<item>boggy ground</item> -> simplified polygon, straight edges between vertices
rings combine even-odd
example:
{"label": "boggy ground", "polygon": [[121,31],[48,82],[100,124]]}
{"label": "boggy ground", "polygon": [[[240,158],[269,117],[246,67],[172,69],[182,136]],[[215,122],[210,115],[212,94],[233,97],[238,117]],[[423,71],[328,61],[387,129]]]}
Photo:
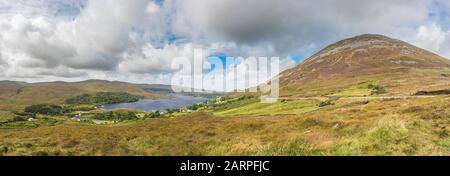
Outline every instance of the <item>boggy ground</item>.
{"label": "boggy ground", "polygon": [[230,103],[226,105],[232,107],[235,103],[247,112],[242,116],[220,108],[199,110],[199,112],[168,118],[153,119],[110,125],[99,125],[72,123],[66,123],[36,128],[16,129],[0,129],[0,154],[5,155],[450,155],[450,139],[448,129],[450,121],[450,96],[438,96],[421,98],[351,99],[340,99],[326,106],[314,108],[310,108],[311,101],[278,102],[306,108],[304,111],[297,111],[291,114],[285,112],[279,115],[269,114],[264,116],[262,108],[255,109],[254,116],[250,107],[246,110],[245,106],[258,107],[257,102],[250,100],[244,100]]}

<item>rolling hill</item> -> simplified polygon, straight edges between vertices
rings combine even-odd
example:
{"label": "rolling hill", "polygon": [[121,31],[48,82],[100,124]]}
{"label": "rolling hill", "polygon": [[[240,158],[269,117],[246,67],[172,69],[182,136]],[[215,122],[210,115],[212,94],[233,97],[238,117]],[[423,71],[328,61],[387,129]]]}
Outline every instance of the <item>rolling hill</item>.
{"label": "rolling hill", "polygon": [[145,90],[139,85],[121,82],[114,82],[99,80],[86,80],[88,81],[76,82],[56,82],[34,83],[30,83],[7,81],[0,82],[0,110],[19,110],[29,105],[45,103],[54,104],[62,104],[66,99],[87,93],[104,92],[125,92],[136,95],[143,96],[147,98],[160,98],[166,96],[155,93],[151,93]]}
{"label": "rolling hill", "polygon": [[[55,124],[30,127],[0,128],[0,155],[192,155],[261,155],[265,156],[280,155],[450,155],[450,95],[445,95],[450,86],[450,68],[449,60],[401,41],[378,35],[361,35],[332,44],[311,57],[297,67],[285,71],[280,74],[281,100],[271,104],[261,103],[258,97],[248,93],[238,93],[214,99],[195,111],[166,114],[163,117],[131,121],[120,124],[100,125],[76,122],[68,118],[52,117],[60,121]],[[84,92],[125,90],[135,94],[146,94],[143,89],[164,92],[169,91],[168,87],[163,85],[132,85],[125,83],[98,81],[93,80],[79,83],[44,83],[32,84],[12,82],[3,82],[5,91],[2,95],[10,95],[7,100],[12,101],[12,106],[39,101],[59,102],[63,97]],[[436,96],[410,96],[416,93],[427,94],[427,90]],[[0,115],[12,116],[0,110]]]}

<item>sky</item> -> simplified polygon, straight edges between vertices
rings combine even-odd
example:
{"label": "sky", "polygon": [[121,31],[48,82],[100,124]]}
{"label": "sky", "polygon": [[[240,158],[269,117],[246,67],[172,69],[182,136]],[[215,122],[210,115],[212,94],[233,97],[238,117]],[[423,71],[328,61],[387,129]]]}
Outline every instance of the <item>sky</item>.
{"label": "sky", "polygon": [[327,45],[346,38],[366,33],[379,34],[403,40],[441,55],[450,59],[450,0],[281,0],[99,0],[0,0],[0,80],[10,80],[34,82],[51,81],[79,81],[89,79],[115,80],[137,83],[154,83],[171,84],[171,78],[179,71],[172,67],[173,61],[180,57],[192,58],[195,49],[203,49],[205,57],[211,56],[258,57],[280,57],[280,70],[293,67]]}

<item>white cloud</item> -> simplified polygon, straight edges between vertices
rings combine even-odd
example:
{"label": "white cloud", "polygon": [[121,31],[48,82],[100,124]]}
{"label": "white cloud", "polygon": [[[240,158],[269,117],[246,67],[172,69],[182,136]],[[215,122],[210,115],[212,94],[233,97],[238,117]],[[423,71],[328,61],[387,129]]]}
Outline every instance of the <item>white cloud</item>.
{"label": "white cloud", "polygon": [[440,48],[442,44],[445,40],[446,34],[446,32],[442,31],[441,27],[436,25],[437,24],[433,24],[429,26],[420,26],[416,36],[416,40],[417,45],[433,51],[439,51]]}
{"label": "white cloud", "polygon": [[160,9],[160,7],[156,4],[154,2],[150,2],[147,6],[146,8],[146,12],[150,14],[154,14],[158,12]]}
{"label": "white cloud", "polygon": [[[292,67],[295,63],[289,56],[296,55],[307,56],[329,43],[344,38],[364,33],[378,33],[412,42],[443,55],[450,56],[450,41],[449,32],[444,30],[438,22],[430,25],[429,18],[431,0],[381,0],[377,1],[355,0],[318,0],[314,1],[302,0],[206,0],[169,0],[155,2],[150,0],[72,0],[68,1],[50,0],[27,1],[23,0],[2,0],[0,4],[0,62],[4,74],[0,77],[6,79],[49,80],[74,80],[90,78],[139,82],[145,81],[163,83],[171,83],[169,78],[173,71],[170,66],[173,59],[180,56],[192,58],[193,48],[207,49],[207,54],[224,53],[233,56],[255,56],[280,57],[284,68]],[[450,5],[447,0],[438,0],[443,4]]]}
{"label": "white cloud", "polygon": [[57,77],[70,78],[85,78],[89,75],[86,72],[74,69],[69,68],[62,66],[57,67],[52,69],[38,69],[38,75],[47,76]]}
{"label": "white cloud", "polygon": [[174,22],[174,31],[180,34],[189,36],[195,40],[206,38],[236,42],[240,44],[258,45],[268,43],[273,45],[279,53],[299,52],[304,47],[313,43],[322,43],[362,33],[378,33],[401,36],[406,32],[411,33],[415,31],[408,25],[426,22],[428,7],[432,0],[395,1],[387,0],[373,1],[337,0],[317,0],[313,2],[305,0],[250,0],[246,1],[230,0],[211,0],[207,1],[199,0],[183,0],[178,2],[177,11]]}
{"label": "white cloud", "polygon": [[162,48],[155,48],[151,45],[146,45],[142,47],[140,52],[128,53],[124,57],[124,61],[119,64],[119,70],[124,72],[133,73],[150,73],[157,74],[163,72],[168,72],[172,71],[171,67],[172,59],[179,57],[192,58],[193,54],[193,46],[190,44],[183,46],[167,45]]}
{"label": "white cloud", "polygon": [[450,58],[450,31],[444,31],[439,25],[435,24],[430,24],[432,25],[424,26],[420,26],[415,37],[414,43],[418,46],[440,54],[448,58]]}
{"label": "white cloud", "polygon": [[148,2],[144,0],[138,1],[132,1],[132,3],[112,3],[106,0],[98,0],[94,1],[90,1],[87,6],[75,20],[61,21],[56,22],[42,16],[27,18],[21,14],[17,14],[10,18],[6,18],[1,20],[2,29],[1,33],[4,49],[8,49],[12,52],[25,53],[33,58],[42,60],[47,67],[55,67],[61,65],[73,68],[84,69],[91,69],[110,70],[115,68],[120,61],[123,53],[133,48],[136,44],[131,41],[129,37],[130,30],[134,27],[138,27],[146,24],[146,15],[145,8]]}

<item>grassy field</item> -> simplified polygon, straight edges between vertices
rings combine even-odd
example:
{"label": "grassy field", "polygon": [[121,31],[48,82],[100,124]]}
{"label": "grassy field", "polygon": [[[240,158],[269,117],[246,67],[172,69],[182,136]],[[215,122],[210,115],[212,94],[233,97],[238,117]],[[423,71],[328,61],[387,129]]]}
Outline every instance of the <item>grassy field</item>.
{"label": "grassy field", "polygon": [[[450,61],[437,55],[401,41],[377,35],[362,35],[332,44],[305,60],[299,66],[280,72],[280,100],[272,104],[259,103],[258,93],[231,93],[204,103],[200,103],[172,112],[167,111],[155,112],[132,112],[128,110],[104,111],[96,107],[103,103],[89,104],[84,107],[66,107],[65,100],[85,93],[90,94],[98,92],[124,92],[141,97],[152,98],[165,97],[147,92],[142,86],[125,83],[93,80],[76,83],[53,82],[32,84],[4,81],[0,83],[0,155],[202,155],[354,155],[450,155],[450,95],[424,96],[414,96],[418,91],[450,90]],[[49,109],[56,109],[52,114],[21,114],[25,107],[43,103],[56,104]]]}
{"label": "grassy field", "polygon": [[[198,104],[193,112],[178,111],[163,115],[158,112],[148,113],[128,110],[108,111],[93,109],[92,105],[81,105],[73,107],[77,110],[61,115],[52,116],[40,115],[33,121],[10,121],[17,116],[11,111],[0,111],[0,155],[178,155],[385,155],[450,155],[450,137],[448,129],[450,122],[450,96],[446,95],[431,97],[412,97],[407,94],[398,93],[391,87],[393,83],[388,83],[369,79],[342,83],[339,89],[320,90],[321,97],[299,97],[295,96],[285,97],[272,104],[261,103],[257,94],[234,94],[207,102]],[[444,83],[429,88],[448,89]],[[72,118],[78,114],[82,114],[83,120]],[[404,83],[399,79],[395,83],[400,86]],[[312,95],[317,95],[317,89],[312,89]]]}
{"label": "grassy field", "polygon": [[[342,99],[335,101],[334,105],[325,106],[312,111],[305,112],[300,109],[312,108],[313,103],[306,101],[297,101],[287,102],[289,109],[280,108],[278,112],[291,112],[285,115],[277,115],[263,116],[257,114],[266,114],[266,109],[279,107],[282,102],[271,105],[262,105],[251,99],[230,103],[242,106],[237,111],[221,111],[215,112],[224,116],[215,115],[207,110],[199,112],[168,118],[149,119],[109,125],[96,125],[92,124],[68,123],[49,125],[36,128],[14,129],[0,129],[0,150],[2,155],[450,155],[450,140],[448,128],[450,121],[450,96],[441,96],[439,97],[425,98],[361,100],[355,99]],[[296,113],[289,111],[290,107],[300,107]],[[245,115],[231,115],[236,113]]]}
{"label": "grassy field", "polygon": [[8,111],[0,111],[0,122],[3,121],[11,119],[15,116],[14,115],[12,112]]}
{"label": "grassy field", "polygon": [[280,115],[299,114],[303,113],[318,109],[317,105],[318,101],[310,100],[306,100],[284,101],[279,101],[275,103],[261,103],[257,98],[256,100],[252,100],[247,103],[243,104],[236,108],[229,109],[213,112],[214,115],[219,116],[257,116]]}
{"label": "grassy field", "polygon": [[374,81],[370,81],[366,82],[363,82],[345,89],[338,91],[327,96],[349,97],[356,96],[368,96],[372,94],[373,90],[374,89],[370,86],[378,86],[378,83]]}

